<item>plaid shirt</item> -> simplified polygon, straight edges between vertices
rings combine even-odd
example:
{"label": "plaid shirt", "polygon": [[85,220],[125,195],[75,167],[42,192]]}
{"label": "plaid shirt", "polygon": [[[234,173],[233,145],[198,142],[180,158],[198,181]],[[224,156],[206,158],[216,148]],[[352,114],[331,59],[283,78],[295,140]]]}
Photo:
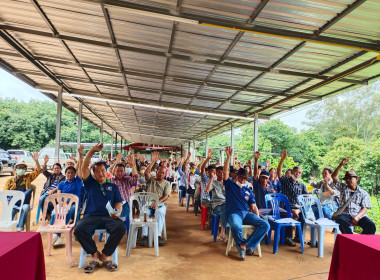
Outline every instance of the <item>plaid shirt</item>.
{"label": "plaid shirt", "polygon": [[293,178],[288,178],[284,176],[280,177],[280,181],[282,188],[281,193],[287,196],[290,206],[294,206],[298,204],[298,195],[303,194],[308,194],[308,192],[305,184],[298,182],[294,183],[292,179]]}
{"label": "plaid shirt", "polygon": [[211,199],[209,193],[210,192],[205,192],[205,189],[210,179],[208,175],[207,174],[203,174],[205,175],[201,178],[201,199],[203,200],[207,200],[211,201]]}
{"label": "plaid shirt", "polygon": [[[354,196],[353,198],[346,209],[344,209],[343,213],[347,213],[352,217],[356,216],[360,211],[361,209],[365,207],[366,208],[371,209],[371,204],[370,199],[368,193],[364,190],[363,190],[358,185],[353,195]],[[350,188],[339,180],[335,183],[336,190],[340,191],[339,203],[339,207],[343,206],[350,197],[351,195]]]}
{"label": "plaid shirt", "polygon": [[[33,172],[26,174],[22,176],[23,182],[22,186],[25,186],[25,190],[26,190],[30,189],[31,185],[31,184],[39,175],[42,171],[41,169],[40,171],[34,170]],[[14,176],[8,180],[5,185],[4,190],[22,190],[24,189],[20,186],[16,184],[16,176]]]}
{"label": "plaid shirt", "polygon": [[118,186],[121,197],[123,201],[130,202],[131,190],[132,186],[137,183],[138,178],[138,174],[131,176],[126,176],[125,174],[121,181],[114,176],[113,176],[110,181]]}

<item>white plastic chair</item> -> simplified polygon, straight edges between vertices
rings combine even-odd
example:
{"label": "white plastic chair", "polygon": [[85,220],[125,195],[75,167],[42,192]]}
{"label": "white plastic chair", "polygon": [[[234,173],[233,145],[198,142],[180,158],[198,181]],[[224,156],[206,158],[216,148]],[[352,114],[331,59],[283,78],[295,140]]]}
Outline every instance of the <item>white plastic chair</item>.
{"label": "white plastic chair", "polygon": [[[130,199],[130,225],[129,234],[127,242],[126,256],[129,257],[131,252],[131,249],[136,247],[138,228],[147,227],[149,228],[149,247],[152,247],[152,237],[154,238],[155,256],[159,256],[158,229],[157,216],[156,212],[153,219],[147,216],[147,222],[144,222],[144,213],[148,213],[148,210],[153,201],[155,204],[155,210],[158,209],[158,203],[159,199],[157,194],[148,192],[145,193],[139,192],[133,194]],[[139,203],[140,215],[138,219],[133,219],[132,210],[132,206],[135,199]]]}
{"label": "white plastic chair", "polygon": [[[36,232],[47,233],[47,253],[50,257],[51,253],[52,241],[53,233],[65,233],[66,239],[66,245],[65,245],[69,268],[72,266],[72,234],[77,218],[79,199],[76,195],[72,194],[61,193],[57,194],[49,195],[46,199],[44,204],[43,213],[42,223]],[[49,224],[50,221],[46,221],[47,208],[49,204],[49,202],[53,204],[55,213],[55,221],[53,225]],[[75,211],[74,216],[73,223],[66,225],[66,216],[70,209],[73,203],[75,203]]]}
{"label": "white plastic chair", "polygon": [[[324,249],[324,235],[327,228],[335,228],[334,235],[334,243],[339,229],[339,225],[333,221],[327,218],[324,218],[322,208],[320,202],[315,196],[309,195],[304,194],[297,197],[301,207],[301,211],[305,221],[303,228],[303,240],[305,240],[306,227],[309,226],[310,230],[310,237],[313,247],[316,243],[316,236],[315,232],[317,229],[318,235],[318,257],[322,258]],[[316,220],[312,210],[312,205],[317,204],[319,214],[319,218],[320,219]]]}
{"label": "white plastic chair", "polygon": [[[234,244],[234,239],[232,236],[231,231],[231,227],[229,230],[227,246],[225,255],[228,256]],[[254,226],[250,225],[243,225],[242,228],[242,235],[246,240],[247,234],[248,229],[250,229],[254,230]],[[257,245],[257,249],[259,257],[262,257],[261,248],[260,243]]]}
{"label": "white plastic chair", "polygon": [[[20,208],[21,210],[23,205],[25,197],[24,193],[20,191],[10,190],[6,190],[1,192],[0,193],[0,201],[2,205],[2,214],[0,220],[0,231],[14,231],[14,230],[17,225],[19,221],[20,215],[17,215],[17,220],[12,221],[12,211],[17,201],[21,201]],[[8,197],[11,197],[11,199],[8,203]]]}

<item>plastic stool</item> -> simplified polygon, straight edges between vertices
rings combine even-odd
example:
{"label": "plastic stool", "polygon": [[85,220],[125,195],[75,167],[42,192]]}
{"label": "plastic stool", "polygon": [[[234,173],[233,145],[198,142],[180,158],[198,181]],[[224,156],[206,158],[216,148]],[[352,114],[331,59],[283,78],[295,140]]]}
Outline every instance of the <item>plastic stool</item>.
{"label": "plastic stool", "polygon": [[218,233],[220,217],[221,216],[217,214],[213,214],[212,217],[211,233],[213,236],[213,242],[216,242],[216,238]]}
{"label": "plastic stool", "polygon": [[[87,255],[88,255],[82,247],[81,249],[81,253],[78,268],[83,268],[85,261]],[[114,263],[118,265],[118,249],[117,246],[113,254],[112,255],[112,260]],[[106,234],[105,241],[107,241],[109,235],[106,231],[105,229],[97,229],[94,234],[98,233],[101,234],[105,233]]]}
{"label": "plastic stool", "polygon": [[190,197],[194,197],[194,195],[186,193],[186,212],[188,212],[189,205]]}
{"label": "plastic stool", "polygon": [[201,205],[201,221],[202,229],[205,229],[205,227],[207,219],[208,208],[206,207],[207,206]]}
{"label": "plastic stool", "polygon": [[179,200],[178,204],[180,207],[181,204],[182,190],[179,189],[178,194]]}

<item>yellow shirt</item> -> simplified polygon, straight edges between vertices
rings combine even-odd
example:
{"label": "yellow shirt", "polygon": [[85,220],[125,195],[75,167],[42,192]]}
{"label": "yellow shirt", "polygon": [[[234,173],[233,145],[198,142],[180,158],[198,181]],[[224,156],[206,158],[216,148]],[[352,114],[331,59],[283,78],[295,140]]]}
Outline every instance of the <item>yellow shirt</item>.
{"label": "yellow shirt", "polygon": [[[23,185],[25,185],[25,189],[27,190],[30,189],[31,185],[32,182],[38,177],[42,170],[39,171],[35,170],[33,172],[26,174],[22,176],[23,181]],[[4,190],[17,190],[21,189],[19,185],[16,184],[16,176],[14,176],[7,181],[5,185]]]}

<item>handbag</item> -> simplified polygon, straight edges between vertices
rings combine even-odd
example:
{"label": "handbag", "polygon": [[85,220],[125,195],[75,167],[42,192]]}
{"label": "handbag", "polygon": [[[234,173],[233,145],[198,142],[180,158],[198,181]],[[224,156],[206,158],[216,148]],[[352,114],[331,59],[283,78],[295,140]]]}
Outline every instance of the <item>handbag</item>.
{"label": "handbag", "polygon": [[342,207],[338,208],[339,209],[335,212],[333,214],[331,218],[331,220],[336,220],[338,216],[342,214],[342,213],[346,208],[352,200],[354,196],[355,195],[351,195],[344,205]]}

